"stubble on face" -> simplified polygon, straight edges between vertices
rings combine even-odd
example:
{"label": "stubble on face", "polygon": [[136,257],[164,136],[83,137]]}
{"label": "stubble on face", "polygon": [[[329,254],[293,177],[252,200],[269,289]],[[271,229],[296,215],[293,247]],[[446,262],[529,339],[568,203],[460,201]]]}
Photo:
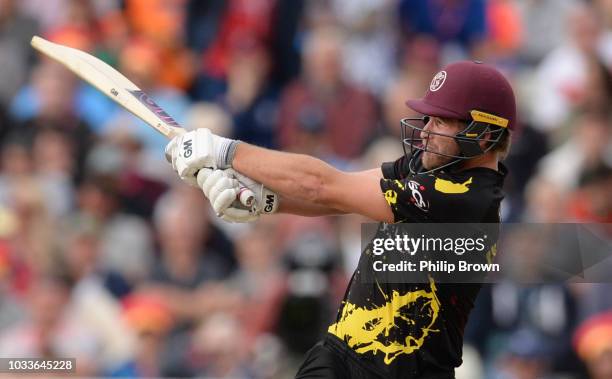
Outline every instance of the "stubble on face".
{"label": "stubble on face", "polygon": [[429,134],[426,144],[426,150],[423,154],[422,159],[422,165],[427,170],[431,170],[442,166],[452,161],[454,158],[438,154],[440,154],[459,156],[459,148],[453,137],[460,130],[461,126],[457,121],[451,121],[444,120],[445,126],[435,126],[430,130],[433,132],[448,135],[448,137],[441,135]]}

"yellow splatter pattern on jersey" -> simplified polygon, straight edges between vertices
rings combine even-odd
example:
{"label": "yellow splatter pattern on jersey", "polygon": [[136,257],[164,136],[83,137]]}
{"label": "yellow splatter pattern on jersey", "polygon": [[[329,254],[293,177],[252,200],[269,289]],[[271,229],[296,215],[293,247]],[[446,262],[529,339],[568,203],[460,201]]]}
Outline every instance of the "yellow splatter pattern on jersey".
{"label": "yellow splatter pattern on jersey", "polygon": [[[403,354],[410,354],[421,348],[430,333],[440,331],[432,328],[438,318],[441,302],[437,299],[435,282],[430,278],[430,288],[400,294],[397,290],[393,290],[390,297],[382,292],[386,300],[384,304],[371,308],[358,306],[349,302],[344,303],[340,320],[329,327],[328,332],[335,335],[346,342],[355,352],[362,354],[370,352],[375,355],[380,352],[384,355],[384,364],[389,365],[399,356]],[[395,336],[400,329],[398,321],[419,331],[412,335],[408,335],[399,340],[395,337],[390,336],[391,331]],[[419,320],[408,317],[406,310],[418,306]]]}
{"label": "yellow splatter pattern on jersey", "polygon": [[468,185],[472,184],[473,177],[470,177],[468,180],[462,183],[455,183],[451,181],[438,178],[436,178],[434,186],[437,191],[448,194],[460,194],[465,193],[469,191]]}
{"label": "yellow splatter pattern on jersey", "polygon": [[397,202],[397,192],[396,192],[393,190],[387,190],[384,194],[386,200],[389,205],[395,205]]}

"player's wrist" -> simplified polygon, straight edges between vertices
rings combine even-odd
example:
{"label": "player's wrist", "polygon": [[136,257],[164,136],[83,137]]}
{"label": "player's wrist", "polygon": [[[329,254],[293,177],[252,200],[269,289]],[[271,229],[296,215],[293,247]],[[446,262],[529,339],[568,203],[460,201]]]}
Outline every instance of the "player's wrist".
{"label": "player's wrist", "polygon": [[242,141],[222,137],[218,137],[218,149],[216,165],[218,169],[227,169],[232,167],[232,163],[235,156],[237,147]]}

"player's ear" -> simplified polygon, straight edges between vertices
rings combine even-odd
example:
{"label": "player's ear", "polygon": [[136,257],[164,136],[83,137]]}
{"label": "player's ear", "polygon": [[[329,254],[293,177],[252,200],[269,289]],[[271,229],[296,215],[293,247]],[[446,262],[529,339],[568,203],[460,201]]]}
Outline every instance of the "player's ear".
{"label": "player's ear", "polygon": [[490,142],[493,137],[491,132],[489,131],[487,131],[487,132],[483,134],[479,142],[479,144],[482,150],[485,151],[489,146],[491,142]]}

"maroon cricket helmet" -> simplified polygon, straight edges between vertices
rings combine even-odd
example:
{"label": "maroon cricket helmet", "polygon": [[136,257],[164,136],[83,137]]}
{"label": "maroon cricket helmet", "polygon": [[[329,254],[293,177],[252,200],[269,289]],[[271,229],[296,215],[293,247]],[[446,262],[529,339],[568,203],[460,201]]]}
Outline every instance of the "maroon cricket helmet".
{"label": "maroon cricket helmet", "polygon": [[[431,172],[483,154],[495,147],[508,131],[515,128],[516,120],[516,105],[513,90],[506,78],[492,66],[472,61],[460,61],[446,66],[434,76],[423,99],[409,100],[405,103],[412,109],[424,115],[424,118],[408,118],[401,120],[402,139],[406,156],[410,158],[411,172],[418,172],[415,163],[423,152],[429,152],[453,159],[444,165],[427,171]],[[463,120],[466,124],[466,128],[455,135],[440,134],[424,128],[431,116]],[[422,137],[434,134],[454,139],[459,147],[459,154],[454,154],[434,150],[429,147],[429,139]],[[406,147],[410,147],[410,154],[406,151]],[[481,144],[486,141],[486,145]]]}
{"label": "maroon cricket helmet", "polygon": [[508,129],[512,130],[515,126],[516,120],[516,106],[514,93],[508,80],[496,69],[489,65],[472,61],[461,61],[447,65],[435,75],[424,98],[405,101],[407,105],[412,109],[424,115],[457,119],[468,121],[472,120],[471,111],[476,110],[488,113],[508,120]]}

